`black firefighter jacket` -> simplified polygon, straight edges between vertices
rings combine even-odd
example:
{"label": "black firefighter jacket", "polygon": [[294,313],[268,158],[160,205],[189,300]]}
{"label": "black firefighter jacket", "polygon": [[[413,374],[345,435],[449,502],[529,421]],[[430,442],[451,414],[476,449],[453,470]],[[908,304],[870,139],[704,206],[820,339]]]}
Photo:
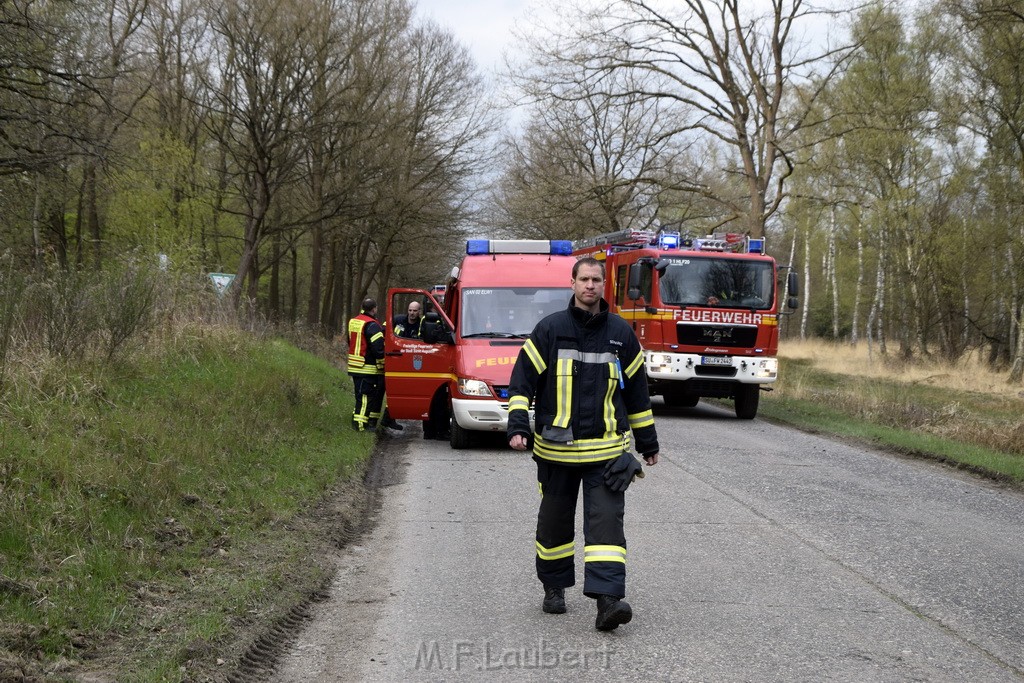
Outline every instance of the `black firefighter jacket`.
{"label": "black firefighter jacket", "polygon": [[614,458],[629,448],[629,432],[632,431],[636,450],[643,455],[658,453],[659,449],[650,402],[642,349],[632,330],[624,320],[608,311],[608,303],[601,299],[599,313],[592,314],[575,306],[571,299],[567,310],[551,315],[539,322],[520,352],[513,370],[509,390],[508,436],[530,436],[529,411],[531,398],[535,405],[534,455],[544,459],[567,464],[587,464]]}

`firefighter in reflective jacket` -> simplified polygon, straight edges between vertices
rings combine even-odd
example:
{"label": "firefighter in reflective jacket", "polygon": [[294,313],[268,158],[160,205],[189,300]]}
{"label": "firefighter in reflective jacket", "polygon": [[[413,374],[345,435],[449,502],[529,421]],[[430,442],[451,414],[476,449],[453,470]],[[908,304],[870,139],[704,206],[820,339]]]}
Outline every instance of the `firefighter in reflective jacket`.
{"label": "firefighter in reflective jacket", "polygon": [[[597,600],[596,628],[607,631],[632,620],[632,610],[625,601],[626,547],[623,526],[625,490],[634,478],[643,476],[641,463],[629,452],[631,431],[636,449],[650,466],[657,463],[659,448],[650,402],[642,349],[628,323],[608,311],[608,304],[601,297],[604,287],[604,265],[593,258],[582,258],[574,266],[572,276],[573,297],[567,309],[551,315],[539,322],[517,357],[509,388],[508,438],[511,448],[525,451],[531,437],[541,497],[536,536],[536,571],[545,588],[544,612],[565,613],[564,589],[575,584],[574,539],[575,511],[581,483],[584,497],[584,595]],[[531,430],[528,413],[532,400],[535,410],[535,428]]]}
{"label": "firefighter in reflective jacket", "polygon": [[353,381],[355,400],[352,421],[353,428],[359,431],[375,429],[380,418],[384,399],[384,336],[382,328],[375,318],[377,304],[371,297],[362,302],[361,313],[350,320],[348,324],[349,342],[348,359],[348,372]]}

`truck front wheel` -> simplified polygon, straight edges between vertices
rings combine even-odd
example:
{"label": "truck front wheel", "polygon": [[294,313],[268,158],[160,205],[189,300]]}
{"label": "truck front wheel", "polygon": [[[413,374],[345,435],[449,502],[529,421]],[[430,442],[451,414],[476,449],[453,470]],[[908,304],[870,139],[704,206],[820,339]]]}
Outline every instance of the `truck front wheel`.
{"label": "truck front wheel", "polygon": [[738,387],[735,397],[735,410],[736,416],[740,419],[752,419],[756,416],[758,408],[760,392],[760,387],[756,384],[743,384]]}

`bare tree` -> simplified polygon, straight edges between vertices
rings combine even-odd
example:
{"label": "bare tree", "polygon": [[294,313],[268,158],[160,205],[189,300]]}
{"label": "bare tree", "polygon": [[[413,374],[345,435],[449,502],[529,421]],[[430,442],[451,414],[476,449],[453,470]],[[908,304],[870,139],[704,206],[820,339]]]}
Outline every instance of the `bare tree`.
{"label": "bare tree", "polygon": [[[551,88],[547,74],[542,73],[515,79],[532,103],[530,119],[520,138],[506,141],[506,164],[494,198],[496,210],[492,222],[507,233],[548,238],[581,238],[595,233],[651,226],[657,217],[659,202],[671,190],[690,186],[679,179],[681,151],[673,142],[674,121],[682,115],[676,105],[650,97],[623,98],[583,78],[559,88]],[[641,91],[649,77],[641,73],[623,71],[609,76],[617,81],[616,92]]]}
{"label": "bare tree", "polygon": [[[824,20],[830,13],[802,0],[770,0],[770,10],[762,16],[743,12],[740,0],[684,0],[671,6],[651,0],[616,0],[588,13],[584,27],[554,41],[534,40],[532,50],[547,57],[549,64],[569,64],[560,82],[549,69],[551,84],[557,86],[580,75],[597,89],[629,98],[657,98],[684,104],[693,115],[678,123],[677,135],[684,137],[711,136],[724,151],[720,172],[740,179],[744,190],[740,198],[718,195],[709,189],[705,192],[727,210],[726,222],[736,222],[742,230],[761,237],[770,218],[777,212],[785,196],[784,185],[793,168],[793,151],[801,142],[795,136],[807,123],[807,114],[819,94],[851,53],[851,46],[811,48],[803,30],[813,31],[812,20]],[[617,92],[610,75],[623,69],[651,74],[656,88]]]}

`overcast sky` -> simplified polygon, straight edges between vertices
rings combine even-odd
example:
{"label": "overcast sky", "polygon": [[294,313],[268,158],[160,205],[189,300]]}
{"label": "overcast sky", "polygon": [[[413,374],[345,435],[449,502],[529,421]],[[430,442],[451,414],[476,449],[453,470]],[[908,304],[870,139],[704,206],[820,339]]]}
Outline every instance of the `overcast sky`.
{"label": "overcast sky", "polygon": [[527,8],[532,5],[530,0],[416,0],[417,14],[422,17],[433,19],[436,23],[452,32],[459,42],[469,49],[481,71],[489,75],[502,66],[502,53],[512,45],[511,28],[524,18]]}

